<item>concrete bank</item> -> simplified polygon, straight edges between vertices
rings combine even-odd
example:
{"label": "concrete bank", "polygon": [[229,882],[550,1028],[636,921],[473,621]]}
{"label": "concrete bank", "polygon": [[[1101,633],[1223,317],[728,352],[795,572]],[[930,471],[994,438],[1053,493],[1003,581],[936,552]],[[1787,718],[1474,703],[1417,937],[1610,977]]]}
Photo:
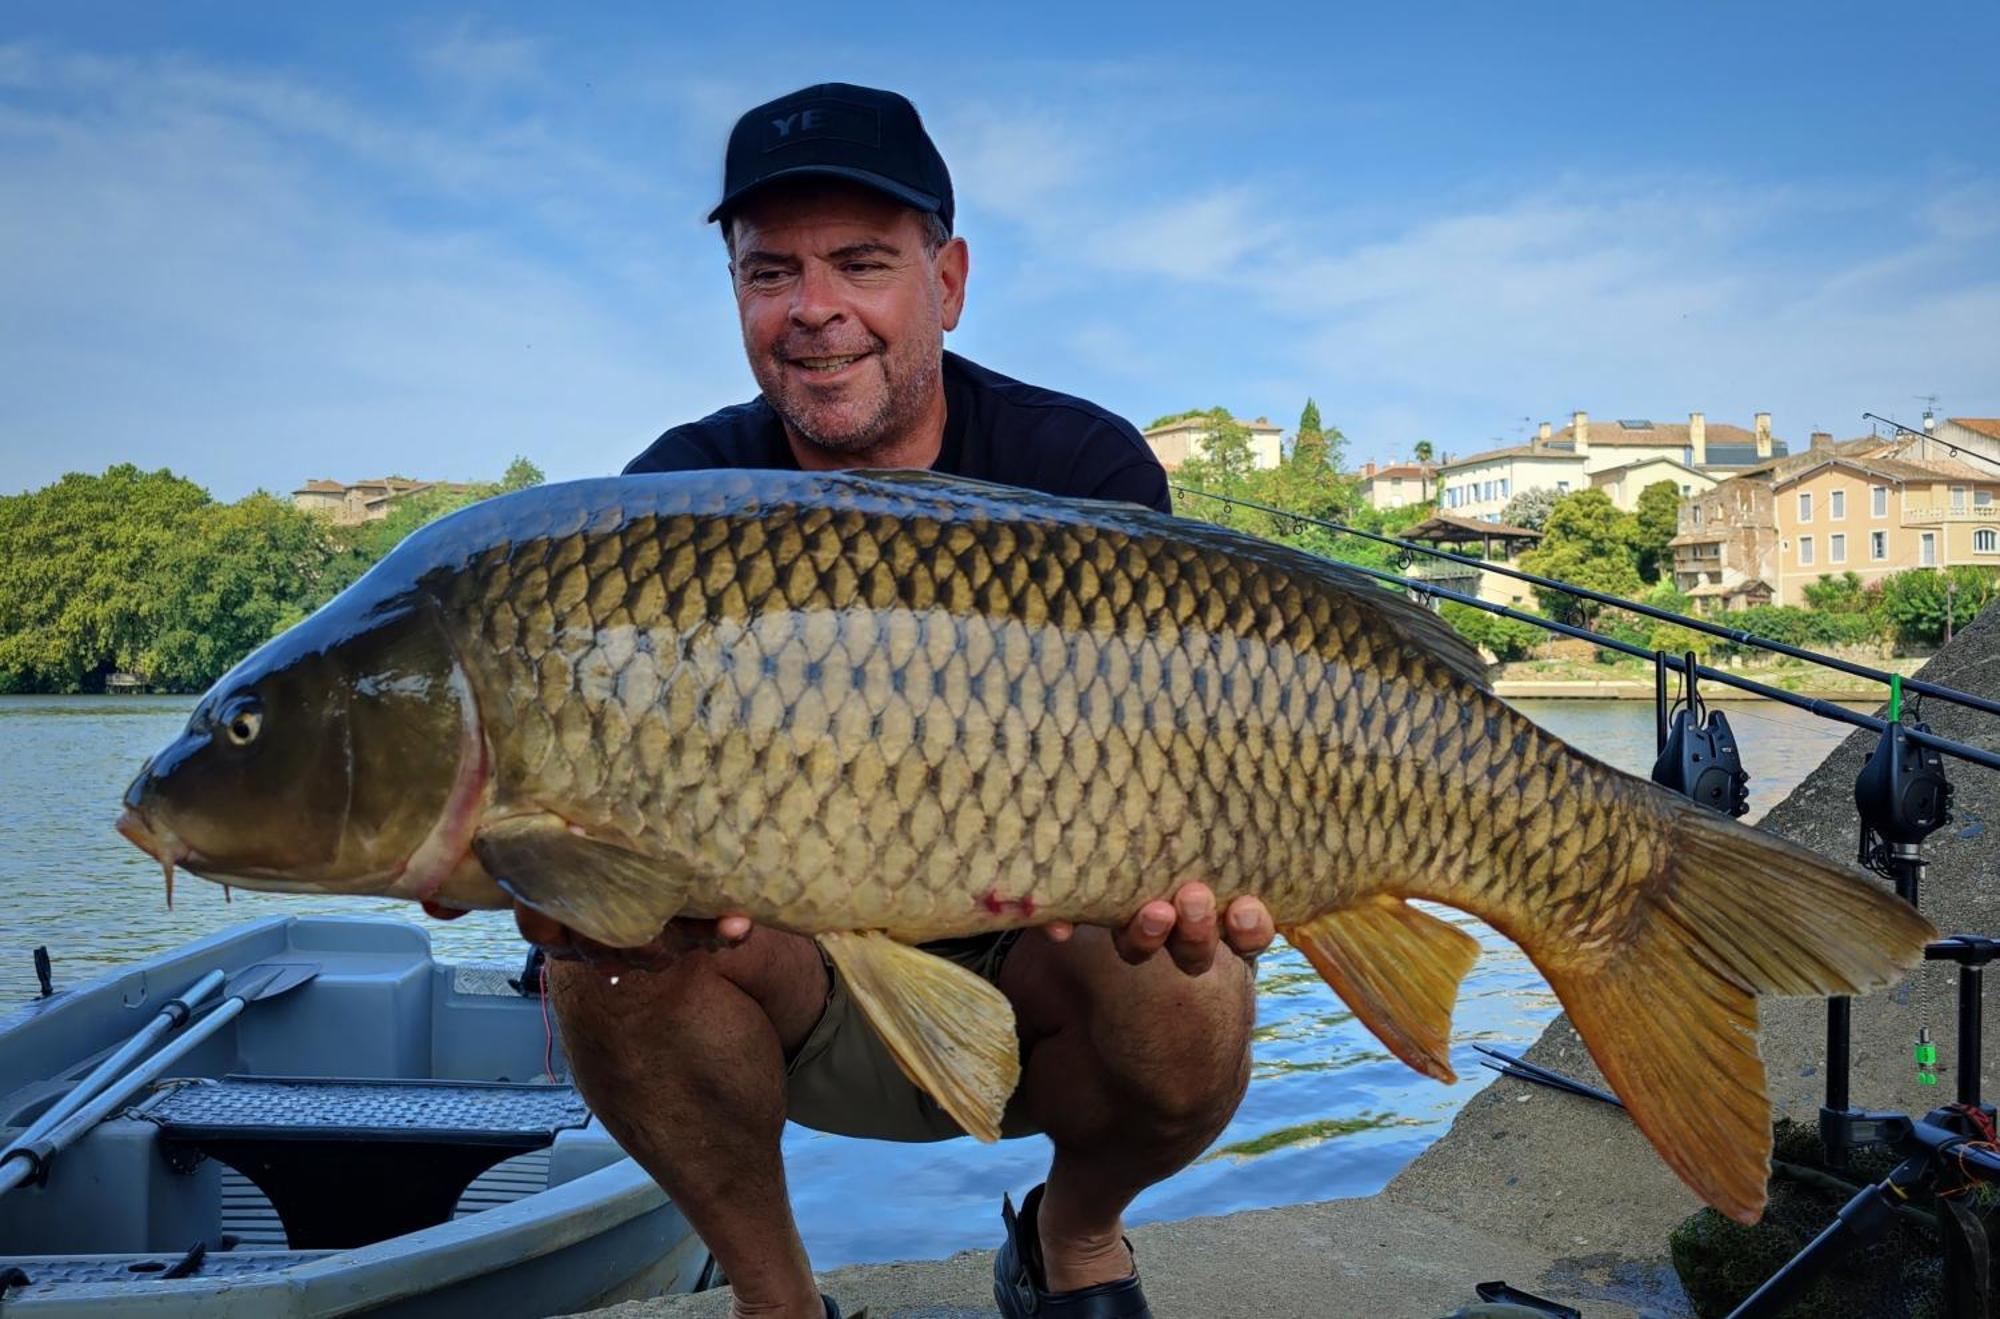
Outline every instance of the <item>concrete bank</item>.
{"label": "concrete bank", "polygon": [[[1448,1132],[1376,1196],[1152,1225],[1132,1234],[1156,1312],[1165,1317],[1434,1319],[1471,1300],[1473,1283],[1496,1278],[1578,1307],[1588,1319],[1689,1315],[1666,1256],[1666,1234],[1698,1206],[1621,1113],[1601,1105],[1502,1078],[1472,1098]],[[1940,1070],[1953,1071],[1954,983],[1949,967],[1924,967],[1899,989],[1855,1003],[1853,1096],[1868,1107],[1923,1112],[1940,1096],[1915,1084],[1908,1057],[1920,1021],[1940,1040]],[[1944,932],[2000,932],[2000,885],[1990,882],[2000,855],[2000,774],[1948,761],[1955,792],[1955,824],[1933,837],[1922,907]],[[969,1251],[943,1261],[856,1267],[831,1272],[822,1283],[849,1313],[867,1304],[871,1319],[989,1319],[991,1254]],[[1859,730],[1760,825],[1851,864],[1856,846],[1851,784],[1876,739]],[[1775,1106],[1794,1119],[1813,1121],[1821,1098],[1824,1010],[1815,999],[1767,1002],[1761,1042]],[[1990,611],[1925,667],[1922,677],[1990,697],[2000,697],[2000,610]],[[620,1319],[709,1319],[727,1314],[727,1293],[626,1304],[597,1314]],[[1528,1053],[1531,1060],[1603,1084],[1566,1018],[1558,1018]],[[2000,720],[1931,701],[1924,710],[1935,732],[2000,752]],[[1986,1014],[1987,1094],[2000,1058],[2000,1010]]]}

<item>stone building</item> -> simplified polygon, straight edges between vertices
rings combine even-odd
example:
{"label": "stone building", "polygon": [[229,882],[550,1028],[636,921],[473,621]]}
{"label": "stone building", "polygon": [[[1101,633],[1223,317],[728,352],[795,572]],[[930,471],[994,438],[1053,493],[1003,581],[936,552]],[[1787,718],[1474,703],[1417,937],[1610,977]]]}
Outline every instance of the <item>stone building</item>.
{"label": "stone building", "polygon": [[[1688,487],[1684,495],[1789,453],[1785,442],[1772,436],[1769,413],[1757,413],[1751,430],[1723,423],[1709,424],[1701,412],[1691,413],[1686,424],[1633,419],[1593,423],[1586,412],[1574,412],[1570,425],[1557,432],[1546,421],[1528,444],[1487,451],[1440,463],[1437,478],[1440,509],[1459,517],[1496,521],[1510,498],[1528,489],[1549,488],[1563,494],[1591,487],[1596,473],[1659,460],[1675,463],[1705,479],[1667,476]],[[1628,501],[1619,507],[1633,508],[1643,484],[1621,481],[1613,483]]]}
{"label": "stone building", "polygon": [[[1168,472],[1176,471],[1183,463],[1201,455],[1205,443],[1212,433],[1214,422],[1208,416],[1196,415],[1153,427],[1142,432],[1146,441]],[[1236,421],[1248,431],[1254,467],[1262,469],[1277,468],[1282,460],[1282,429],[1263,416],[1253,421]]]}
{"label": "stone building", "polygon": [[428,490],[440,489],[453,493],[467,493],[475,488],[470,484],[453,482],[428,482],[393,476],[347,484],[323,478],[310,480],[292,493],[293,504],[302,510],[327,517],[337,525],[351,525],[387,517],[394,501]]}
{"label": "stone building", "polygon": [[1370,461],[1364,465],[1357,477],[1358,488],[1363,499],[1372,507],[1379,510],[1404,507],[1425,502],[1431,498],[1435,466],[1423,463],[1393,464],[1381,467]]}

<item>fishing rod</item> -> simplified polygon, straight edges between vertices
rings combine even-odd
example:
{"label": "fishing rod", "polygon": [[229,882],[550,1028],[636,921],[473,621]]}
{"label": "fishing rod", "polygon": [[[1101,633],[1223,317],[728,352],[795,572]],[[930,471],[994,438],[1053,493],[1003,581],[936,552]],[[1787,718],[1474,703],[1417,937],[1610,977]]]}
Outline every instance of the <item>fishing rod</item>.
{"label": "fishing rod", "polygon": [[1933,432],[1916,429],[1889,418],[1865,411],[1862,418],[1889,425],[1899,431],[1941,446],[1954,453],[1977,458],[1996,467],[2000,467],[2000,460],[1974,450],[1968,449],[1936,436]]}
{"label": "fishing rod", "polygon": [[[1585,628],[1521,611],[1431,583],[1355,563],[1326,558],[1340,566],[1425,597],[1451,601],[1663,665],[1676,672],[1733,687],[1773,701],[1881,734],[1893,723],[1820,699],[1807,697],[1683,658],[1651,650]],[[1908,741],[1983,767],[2000,770],[2000,754],[1936,735],[1921,728],[1898,724]],[[1902,679],[1902,686],[1912,686],[1910,679]]]}
{"label": "fishing rod", "polygon": [[[1799,659],[1887,685],[1901,676],[1696,618],[1484,560],[1264,504],[1260,502],[1175,484],[1173,490],[1259,511],[1297,523],[1316,526],[1482,570],[1492,572],[1576,598],[1619,609],[1747,646]],[[2000,702],[1918,679],[1902,677],[1903,689],[2000,716]],[[1528,620],[1540,624],[1549,621],[1529,615]],[[1652,651],[1630,651],[1650,658]]]}

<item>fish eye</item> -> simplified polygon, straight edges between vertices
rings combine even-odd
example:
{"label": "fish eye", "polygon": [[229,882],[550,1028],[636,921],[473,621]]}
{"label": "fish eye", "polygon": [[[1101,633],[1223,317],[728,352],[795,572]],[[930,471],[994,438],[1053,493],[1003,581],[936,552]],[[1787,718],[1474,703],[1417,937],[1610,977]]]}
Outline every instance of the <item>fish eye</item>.
{"label": "fish eye", "polygon": [[223,707],[218,722],[229,742],[237,746],[247,746],[257,738],[261,730],[263,714],[261,703],[253,695],[234,699]]}

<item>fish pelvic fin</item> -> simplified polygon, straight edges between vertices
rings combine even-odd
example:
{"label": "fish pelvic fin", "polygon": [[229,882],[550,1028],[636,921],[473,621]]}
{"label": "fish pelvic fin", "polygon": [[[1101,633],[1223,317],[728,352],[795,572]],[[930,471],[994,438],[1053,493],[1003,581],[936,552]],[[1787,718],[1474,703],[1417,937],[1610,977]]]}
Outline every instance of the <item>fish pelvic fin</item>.
{"label": "fish pelvic fin", "polygon": [[1012,1005],[995,986],[957,964],[874,931],[824,933],[818,937],[866,1017],[905,1074],[968,1133],[985,1142],[998,1141],[1003,1111],[1018,1082],[1021,1066]]}
{"label": "fish pelvic fin", "polygon": [[1378,1039],[1397,1057],[1419,1072],[1448,1083],[1457,1080],[1449,1058],[1451,1018],[1460,983],[1478,957],[1479,943],[1464,931],[1391,895],[1375,895],[1357,904],[1327,912],[1301,924],[1281,928],[1284,938],[1300,951]]}
{"label": "fish pelvic fin", "polygon": [[552,812],[506,818],[483,826],[472,838],[471,848],[494,881],[521,902],[589,938],[611,947],[634,947],[651,942],[682,907],[687,878],[669,862],[581,833]]}
{"label": "fish pelvic fin", "polygon": [[1802,846],[1737,824],[1694,804],[1669,803],[1667,861],[1626,923],[1627,934],[1596,958],[1567,967],[1537,958],[1586,1046],[1646,1137],[1677,1175],[1708,1204],[1746,1226],[1761,1218],[1770,1170],[1771,1113],[1757,1037],[1757,995],[1856,995],[1888,985],[1917,963],[1936,930],[1908,904]]}

